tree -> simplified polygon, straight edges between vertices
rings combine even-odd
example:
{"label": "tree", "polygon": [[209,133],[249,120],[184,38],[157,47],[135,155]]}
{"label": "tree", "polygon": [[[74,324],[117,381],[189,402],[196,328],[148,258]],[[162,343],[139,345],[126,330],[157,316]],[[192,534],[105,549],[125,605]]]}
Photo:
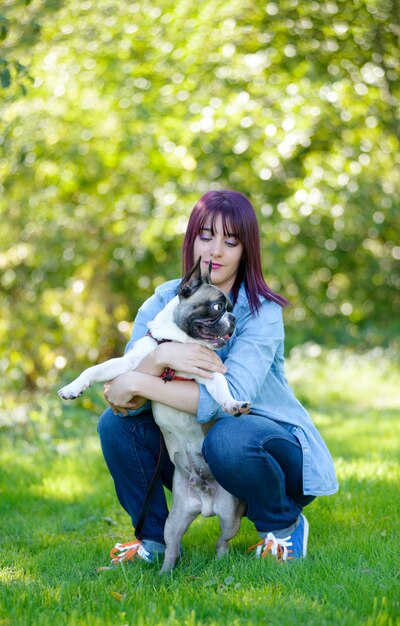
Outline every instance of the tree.
{"label": "tree", "polygon": [[9,96],[2,105],[1,212],[1,298],[3,314],[0,343],[4,349],[3,370],[20,385],[50,385],[65,362],[78,367],[121,350],[137,308],[159,282],[180,275],[180,247],[188,213],[199,196],[211,187],[228,187],[244,191],[256,207],[263,235],[264,271],[270,286],[292,300],[286,315],[288,345],[306,340],[366,347],[390,342],[398,326],[399,282],[394,265],[400,254],[396,241],[399,200],[399,13],[397,0],[381,2],[354,0],[301,3],[296,0],[268,3],[210,0],[191,7],[183,0],[99,2],[49,2],[28,7],[7,6],[22,34],[32,19],[41,24],[40,37],[17,37],[7,52],[29,67],[35,82],[24,97]]}

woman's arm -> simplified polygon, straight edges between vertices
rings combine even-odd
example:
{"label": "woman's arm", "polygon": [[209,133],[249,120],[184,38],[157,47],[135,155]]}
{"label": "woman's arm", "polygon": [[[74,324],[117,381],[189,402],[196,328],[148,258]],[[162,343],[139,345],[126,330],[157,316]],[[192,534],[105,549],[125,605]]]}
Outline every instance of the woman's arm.
{"label": "woman's arm", "polygon": [[[186,410],[192,412],[189,407],[197,409],[199,392],[196,382],[192,387],[197,393],[189,392],[189,388],[186,384],[183,393],[180,385],[168,385],[168,394],[163,380],[159,378],[166,367],[185,372],[189,375],[196,375],[212,379],[212,372],[226,373],[226,369],[218,355],[213,351],[198,344],[191,343],[185,344],[174,342],[166,342],[156,347],[136,368],[135,373],[148,374],[142,378],[130,376],[133,372],[119,376],[105,385],[105,396],[115,412],[127,413],[127,409],[136,410],[142,407],[149,400],[160,401],[174,408],[182,409],[186,406]],[[148,389],[163,393],[155,397],[146,394]],[[135,390],[131,387],[135,383]],[[139,386],[143,382],[143,389]]]}
{"label": "woman's arm", "polygon": [[[281,307],[274,303],[265,301],[257,314],[252,314],[250,310],[240,311],[234,309],[234,313],[237,317],[237,331],[230,345],[230,350],[224,362],[228,370],[226,377],[231,395],[237,400],[249,400],[253,404],[275,359],[275,355],[284,338],[284,332]],[[223,417],[223,413],[218,404],[211,396],[204,385],[200,385],[200,391],[199,408],[197,414],[198,421],[204,423],[216,417]]]}
{"label": "woman's arm", "polygon": [[199,344],[191,343],[166,342],[157,346],[154,351],[145,357],[137,367],[135,371],[150,374],[156,376],[160,376],[166,367],[183,372],[187,374],[201,376],[205,378],[212,378],[212,372],[224,373],[227,371],[219,356],[214,351]]}
{"label": "woman's arm", "polygon": [[105,384],[105,397],[110,404],[114,411],[119,411],[126,415],[128,409],[135,409],[140,408],[142,398],[162,403],[173,408],[195,414],[197,413],[200,393],[198,384],[193,381],[182,381],[174,380],[166,383],[160,377],[136,371],[133,371],[119,376],[115,379]]}
{"label": "woman's arm", "polygon": [[[136,369],[137,373],[148,374],[153,377],[153,385],[149,384],[150,388],[157,384],[161,389],[164,384],[162,380],[155,382],[155,378],[159,377],[166,367],[209,378],[213,377],[210,372],[223,372],[227,371],[221,360],[214,351],[194,343],[182,344],[175,342],[167,342],[159,345],[148,355],[141,362]],[[105,395],[114,410],[127,414],[126,408],[135,410],[141,408],[151,397],[146,395],[146,390],[139,389],[134,398],[131,394],[128,400],[121,404],[121,393],[126,395],[130,392],[128,380],[122,377],[118,377],[105,385]],[[125,353],[131,348],[133,343],[145,335],[147,331],[147,323],[155,318],[157,314],[165,306],[165,302],[161,300],[160,295],[156,293],[140,307],[133,325],[132,335],[126,347]],[[114,401],[109,400],[112,388]],[[173,388],[168,391],[172,396],[174,402]],[[197,384],[193,382],[192,387],[198,388]],[[119,402],[115,402],[117,398],[117,385]],[[179,391],[176,399],[179,404]],[[194,400],[196,402],[197,396],[196,392]],[[161,388],[158,382],[162,383]]]}

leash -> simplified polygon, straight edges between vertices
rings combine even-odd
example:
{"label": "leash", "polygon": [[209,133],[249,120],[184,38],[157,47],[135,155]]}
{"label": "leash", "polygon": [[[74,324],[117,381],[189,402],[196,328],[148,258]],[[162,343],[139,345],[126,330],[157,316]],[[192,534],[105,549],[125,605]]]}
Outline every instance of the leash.
{"label": "leash", "polygon": [[150,505],[151,498],[154,492],[157,481],[161,474],[161,472],[165,455],[165,446],[163,438],[161,431],[160,432],[160,446],[158,458],[156,467],[141,508],[135,530],[135,536],[139,539],[142,532],[143,527],[145,519],[147,515]]}
{"label": "leash", "polygon": [[[138,540],[142,532],[145,519],[149,510],[151,498],[154,492],[157,481],[161,474],[165,453],[165,445],[161,430],[160,431],[160,444],[159,453],[155,470],[151,480],[141,508],[135,530],[135,535]],[[189,380],[191,379],[175,376],[175,371],[171,368],[166,368],[161,376],[165,383],[174,380]],[[172,340],[161,340],[155,339],[158,344],[171,341]],[[149,331],[146,334],[154,339]]]}

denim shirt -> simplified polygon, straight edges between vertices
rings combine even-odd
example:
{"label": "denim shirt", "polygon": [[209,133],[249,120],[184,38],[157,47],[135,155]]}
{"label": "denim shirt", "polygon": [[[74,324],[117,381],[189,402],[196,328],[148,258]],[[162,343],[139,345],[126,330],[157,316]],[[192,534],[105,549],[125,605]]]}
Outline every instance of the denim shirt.
{"label": "denim shirt", "polygon": [[[250,400],[252,405],[251,413],[277,421],[297,438],[301,446],[303,454],[303,490],[305,495],[329,495],[336,492],[338,488],[333,461],[327,447],[306,410],[296,398],[286,379],[284,371],[284,330],[281,307],[276,303],[260,297],[261,305],[257,313],[252,315],[245,289],[242,284],[233,311],[236,321],[236,328],[234,334],[227,344],[216,352],[227,367],[226,377],[232,396],[238,400]],[[145,335],[147,331],[147,323],[155,318],[159,311],[176,295],[180,279],[164,282],[140,308],[134,323],[131,338],[126,347],[125,352],[129,350],[134,342]],[[211,420],[222,419],[228,416],[210,395],[204,385],[200,385],[200,398],[197,416],[198,423],[205,423]],[[239,419],[246,419],[245,415]]]}

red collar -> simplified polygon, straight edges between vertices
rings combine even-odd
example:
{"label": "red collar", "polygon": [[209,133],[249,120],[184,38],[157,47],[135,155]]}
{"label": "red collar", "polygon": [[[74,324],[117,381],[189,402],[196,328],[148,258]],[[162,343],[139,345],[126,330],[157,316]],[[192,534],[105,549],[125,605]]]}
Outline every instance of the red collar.
{"label": "red collar", "polygon": [[[194,379],[185,377],[175,376],[175,370],[171,368],[166,367],[160,377],[164,380],[164,383],[174,380],[183,381],[189,381]],[[149,330],[146,335],[152,337],[156,341],[158,345],[163,343],[170,342],[173,340],[165,339],[157,339],[153,337]]]}

